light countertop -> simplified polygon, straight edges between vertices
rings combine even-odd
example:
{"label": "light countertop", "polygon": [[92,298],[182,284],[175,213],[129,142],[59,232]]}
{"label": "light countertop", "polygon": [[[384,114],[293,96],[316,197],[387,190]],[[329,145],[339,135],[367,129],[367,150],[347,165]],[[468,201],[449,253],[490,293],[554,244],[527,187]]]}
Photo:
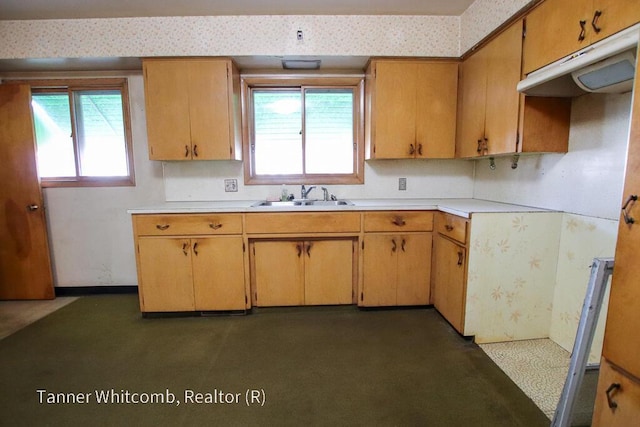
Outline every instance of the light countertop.
{"label": "light countertop", "polygon": [[354,205],[342,206],[292,206],[274,207],[270,206],[256,207],[252,206],[257,200],[245,201],[168,202],[151,206],[129,209],[128,214],[165,214],[231,212],[244,213],[269,212],[303,212],[326,211],[364,211],[387,210],[437,210],[469,219],[473,213],[535,212],[544,212],[548,210],[539,208],[474,199],[349,199]]}

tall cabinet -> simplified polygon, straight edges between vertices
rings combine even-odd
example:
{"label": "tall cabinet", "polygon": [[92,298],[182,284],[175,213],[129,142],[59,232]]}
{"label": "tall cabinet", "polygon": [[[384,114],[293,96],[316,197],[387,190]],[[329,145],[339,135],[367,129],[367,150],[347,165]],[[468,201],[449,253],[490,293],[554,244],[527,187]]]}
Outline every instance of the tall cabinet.
{"label": "tall cabinet", "polygon": [[222,58],[194,59],[144,59],[143,64],[149,155],[150,160],[239,160],[241,156],[241,128],[240,82],[238,69],[231,60]]}
{"label": "tall cabinet", "polygon": [[640,173],[640,73],[636,72],[631,127],[621,214],[620,218],[615,256],[615,264],[612,278],[599,381],[595,407],[593,425],[606,427],[636,425],[640,417],[640,341],[636,332],[640,326],[640,265],[638,258],[640,247]]}

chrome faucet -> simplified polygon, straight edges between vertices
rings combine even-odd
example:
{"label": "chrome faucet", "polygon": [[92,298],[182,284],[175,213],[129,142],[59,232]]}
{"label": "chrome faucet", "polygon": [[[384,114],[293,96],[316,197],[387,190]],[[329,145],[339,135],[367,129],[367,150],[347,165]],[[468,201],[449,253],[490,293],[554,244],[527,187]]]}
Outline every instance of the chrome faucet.
{"label": "chrome faucet", "polygon": [[325,187],[321,187],[321,188],[323,192],[323,200],[326,201],[330,200],[329,197],[329,193],[327,188]]}
{"label": "chrome faucet", "polygon": [[301,187],[301,199],[307,199],[308,194],[316,187],[314,186],[312,186],[307,189],[305,189],[305,185],[303,184]]}

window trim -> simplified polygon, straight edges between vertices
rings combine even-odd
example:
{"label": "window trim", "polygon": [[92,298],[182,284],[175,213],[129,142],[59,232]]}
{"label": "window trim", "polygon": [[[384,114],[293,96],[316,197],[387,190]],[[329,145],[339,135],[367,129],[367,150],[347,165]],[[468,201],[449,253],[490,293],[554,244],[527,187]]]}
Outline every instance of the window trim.
{"label": "window trim", "polygon": [[[242,105],[243,129],[244,181],[245,185],[307,184],[350,185],[364,183],[364,75],[323,76],[313,75],[307,76],[273,75],[264,75],[262,76],[241,76],[242,94]],[[334,88],[339,89],[352,88],[354,96],[354,142],[356,146],[354,153],[354,172],[350,174],[314,174],[268,175],[256,176],[254,168],[255,160],[251,151],[251,146],[253,139],[253,106],[251,94],[254,89],[302,89],[304,88]]]}
{"label": "window trim", "polygon": [[[32,93],[65,92],[69,94],[74,91],[91,90],[120,90],[122,98],[123,120],[128,176],[84,176],[56,177],[40,177],[40,184],[42,188],[65,187],[112,187],[135,186],[135,173],[130,111],[130,104],[127,78],[69,78],[65,79],[45,79],[23,80],[15,82],[30,85]],[[72,121],[74,152],[78,157],[77,125],[75,117],[75,108],[70,95],[70,113]],[[76,167],[79,162],[76,158]]]}

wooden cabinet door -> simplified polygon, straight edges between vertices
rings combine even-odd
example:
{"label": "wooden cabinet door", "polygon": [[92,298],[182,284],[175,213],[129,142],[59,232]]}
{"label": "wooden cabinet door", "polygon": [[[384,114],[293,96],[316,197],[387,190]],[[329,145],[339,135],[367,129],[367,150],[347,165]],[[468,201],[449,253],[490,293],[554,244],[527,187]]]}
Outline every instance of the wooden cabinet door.
{"label": "wooden cabinet door", "polygon": [[436,308],[451,324],[458,332],[463,333],[464,321],[464,300],[466,253],[466,249],[439,235],[436,235],[434,245],[434,256],[433,260],[434,270],[433,278],[434,282],[434,304]]}
{"label": "wooden cabinet door", "polygon": [[[591,35],[590,42],[592,43],[607,37],[640,21],[640,5],[637,0],[593,0],[593,7],[588,25]],[[599,10],[600,16],[596,18],[595,14]],[[601,30],[596,32],[594,25]]]}
{"label": "wooden cabinet door", "polygon": [[632,379],[623,373],[615,369],[604,358],[601,360],[594,412],[592,424],[595,427],[625,427],[638,425],[638,420],[640,420],[640,383]]}
{"label": "wooden cabinet door", "polygon": [[366,306],[392,306],[396,305],[397,299],[396,294],[398,255],[398,250],[400,250],[400,241],[397,235],[377,234],[367,234],[364,238],[363,261],[363,288],[361,298],[361,305]]}
{"label": "wooden cabinet door", "polygon": [[487,56],[487,81],[484,135],[487,139],[487,147],[489,155],[497,154],[512,153],[516,152],[516,145],[518,134],[519,111],[520,95],[516,89],[517,84],[521,79],[522,37],[522,21],[518,21],[489,43],[485,48]]}
{"label": "wooden cabinet door", "polygon": [[195,310],[201,311],[214,310],[244,310],[246,306],[246,301],[244,277],[244,257],[242,236],[220,236],[207,238],[195,238],[191,240]]}
{"label": "wooden cabinet door", "polygon": [[[546,0],[526,16],[526,35],[524,43],[523,72],[526,74],[544,66],[589,45],[588,37],[591,32],[591,21],[593,14],[592,0]],[[581,30],[580,21],[584,22],[584,38],[580,40]]]}
{"label": "wooden cabinet door", "polygon": [[482,49],[464,61],[460,66],[459,91],[459,101],[457,123],[456,146],[456,157],[466,158],[475,157],[483,153],[478,153],[478,141],[484,138],[487,79],[487,57],[486,50]]}
{"label": "wooden cabinet door", "polygon": [[353,300],[353,273],[354,259],[353,240],[349,239],[339,240],[316,240],[304,242],[305,270],[305,305],[351,304]]}
{"label": "wooden cabinet door", "polygon": [[416,144],[416,98],[417,76],[417,63],[401,61],[375,61],[375,81],[372,125],[375,129],[374,144],[374,158],[379,159],[393,159],[412,158],[416,155],[411,152],[411,146]]}
{"label": "wooden cabinet door", "polygon": [[143,61],[143,66],[145,86],[145,100],[149,156],[150,160],[185,160],[191,158],[191,135],[189,111],[189,92],[187,68],[184,61],[160,60]]}
{"label": "wooden cabinet door", "polygon": [[431,233],[425,233],[423,234],[413,234],[403,235],[399,237],[400,241],[398,254],[397,281],[397,305],[429,305],[430,297],[431,250],[432,244],[432,237]]}
{"label": "wooden cabinet door", "polygon": [[192,159],[197,160],[220,159],[230,159],[232,152],[232,109],[230,103],[230,87],[229,82],[231,77],[230,60],[195,60],[185,62],[188,72],[188,81],[190,128],[192,151]]}
{"label": "wooden cabinet door", "polygon": [[138,252],[139,260],[138,264],[140,304],[142,312],[161,312],[194,311],[195,307],[191,258],[191,242],[189,238],[141,237],[138,241]]}
{"label": "wooden cabinet door", "polygon": [[304,304],[304,246],[303,241],[254,241],[253,246],[253,257],[255,277],[256,306],[296,306]]}
{"label": "wooden cabinet door", "polygon": [[433,63],[417,63],[416,112],[416,158],[453,158],[455,154],[456,113],[457,105],[457,85],[458,63]]}
{"label": "wooden cabinet door", "polygon": [[[631,196],[640,196],[640,96],[635,96],[633,101],[631,126],[622,204],[629,202],[626,208],[627,215],[636,221],[632,224],[627,224],[623,215],[620,216],[615,257],[615,263],[612,279],[603,350],[603,356],[608,360],[621,367],[640,379],[640,341],[634,333],[640,326],[640,288],[638,284],[640,276],[640,263],[637,256],[640,251],[640,201],[630,201]],[[634,94],[640,94],[640,79],[636,76]]]}
{"label": "wooden cabinet door", "polygon": [[2,84],[0,88],[0,156],[2,163],[0,170],[0,257],[0,299],[50,299],[55,298],[50,260],[44,204],[36,164],[36,151],[34,129],[31,107],[31,90],[28,85]]}

